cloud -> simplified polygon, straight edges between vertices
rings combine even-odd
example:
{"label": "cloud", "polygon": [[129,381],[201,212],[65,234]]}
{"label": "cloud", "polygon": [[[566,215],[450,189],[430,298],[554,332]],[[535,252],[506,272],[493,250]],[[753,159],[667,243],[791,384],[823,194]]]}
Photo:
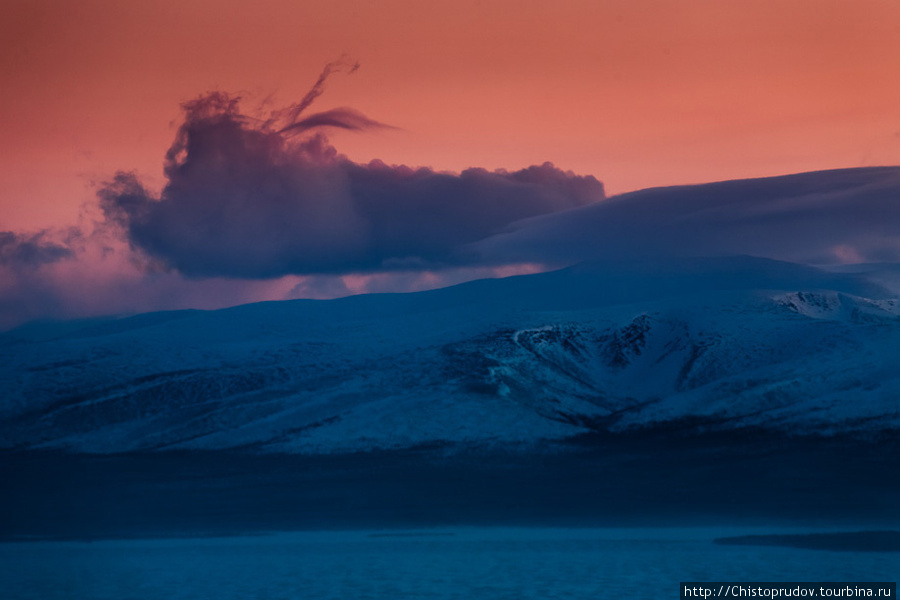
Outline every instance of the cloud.
{"label": "cloud", "polygon": [[121,171],[98,189],[96,205],[83,206],[81,223],[65,230],[32,233],[0,232],[0,330],[34,319],[67,318],[185,308],[215,308],[248,302],[299,297],[326,298],[373,291],[404,291],[428,289],[476,278],[539,270],[538,266],[483,266],[460,249],[498,232],[519,219],[583,205],[603,199],[603,186],[592,177],[579,177],[546,164],[512,172],[470,169],[458,174],[373,162],[359,165],[340,155],[323,134],[330,128],[359,131],[391,128],[346,106],[309,114],[309,108],[323,94],[329,76],[355,72],[359,65],[344,58],[327,65],[307,94],[298,102],[264,116],[241,112],[241,98],[217,91],[184,103],[184,119],[164,159],[165,186],[158,195],[148,189],[136,173]]}
{"label": "cloud", "polygon": [[212,93],[185,105],[185,120],[165,160],[166,185],[158,198],[149,193],[134,174],[120,173],[99,192],[100,204],[107,220],[120,226],[132,247],[154,260],[189,277],[271,278],[291,274],[337,274],[412,269],[437,269],[464,265],[471,259],[459,251],[462,247],[497,233],[517,220],[591,204],[604,198],[602,184],[591,176],[581,177],[546,164],[512,172],[469,169],[457,174],[436,172],[430,169],[387,165],[379,161],[359,165],[340,155],[320,131],[303,137],[294,134],[325,126],[361,129],[382,126],[357,112],[339,108],[303,118],[302,113],[320,89],[316,87],[301,103],[265,121],[242,115],[238,99],[223,93]]}
{"label": "cloud", "polygon": [[602,203],[522,221],[501,234],[472,244],[467,250],[485,264],[500,264],[541,260],[546,264],[564,265],[586,260],[662,256],[715,256],[743,254],[815,265],[839,264],[849,262],[900,262],[900,167],[883,167],[815,172],[779,177],[645,190],[614,197]]}
{"label": "cloud", "polygon": [[320,127],[333,127],[355,131],[362,131],[367,129],[384,128],[393,128],[390,126],[370,119],[361,113],[351,108],[343,107],[314,114],[287,125],[278,131],[279,134],[296,134]]}
{"label": "cloud", "polygon": [[13,269],[32,268],[45,264],[51,263],[74,256],[74,252],[67,242],[60,243],[49,239],[50,235],[46,231],[32,234],[22,234],[6,231],[0,231],[0,264]]}
{"label": "cloud", "polygon": [[132,314],[138,312],[192,308],[214,309],[255,301],[285,299],[301,279],[296,277],[251,281],[220,278],[189,280],[176,273],[155,270],[140,261],[121,243],[106,244],[98,235],[92,235],[74,246],[65,257],[55,255],[54,260],[0,263],[0,331],[37,319],[64,319],[106,315]]}
{"label": "cloud", "polygon": [[376,293],[405,293],[437,289],[477,279],[495,278],[543,272],[546,268],[540,264],[519,264],[497,267],[483,266],[450,268],[434,271],[428,270],[410,271],[389,271],[373,273],[342,275],[321,275],[300,277],[298,284],[288,293],[287,298],[308,298],[327,299],[357,294]]}
{"label": "cloud", "polygon": [[302,113],[320,96],[325,92],[325,84],[332,73],[339,72],[354,73],[359,69],[360,65],[358,61],[352,61],[345,55],[343,55],[335,61],[326,64],[316,81],[301,101],[286,108],[278,116],[284,118],[288,124],[296,123]]}

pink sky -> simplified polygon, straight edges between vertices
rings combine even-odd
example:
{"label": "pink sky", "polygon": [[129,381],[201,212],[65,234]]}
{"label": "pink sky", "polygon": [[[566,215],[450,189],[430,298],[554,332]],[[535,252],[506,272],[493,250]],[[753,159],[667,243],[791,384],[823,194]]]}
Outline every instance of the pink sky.
{"label": "pink sky", "polygon": [[[165,155],[185,117],[180,105],[215,90],[243,97],[242,110],[262,114],[303,98],[326,64],[343,56],[362,64],[358,71],[334,73],[312,112],[347,106],[391,127],[355,132],[328,129],[332,144],[349,159],[456,172],[472,167],[515,171],[550,161],[563,170],[602,180],[609,195],[650,187],[853,167],[900,164],[900,3],[896,0],[492,0],[254,0],[13,0],[0,7],[0,259],[0,328],[46,316],[64,317],[188,307],[209,308],[284,297],[327,297],[367,291],[409,291],[480,277],[542,269],[541,257],[499,267],[494,263],[443,271],[449,255],[433,254],[432,233],[455,251],[519,213],[494,213],[498,221],[481,232],[478,217],[452,230],[461,214],[490,215],[493,194],[516,184],[516,173],[454,179],[403,170],[333,165],[339,174],[389,190],[383,198],[353,198],[382,238],[341,268],[314,272],[318,249],[286,258],[276,277],[229,272],[231,231],[235,250],[287,250],[284,241],[303,236],[275,208],[305,206],[314,216],[334,210],[342,190],[328,200],[293,184],[307,180],[277,166],[293,196],[229,219],[223,201],[243,193],[256,202],[255,189],[232,189],[228,175],[250,161],[245,156],[209,181],[229,181],[215,193],[192,195],[186,179],[174,207],[144,223],[141,214],[157,209]],[[129,231],[90,235],[102,216],[96,192],[119,171],[132,172],[146,189],[140,207],[127,215]],[[596,182],[545,168],[529,176],[533,214],[568,207],[567,184],[594,189],[574,199],[578,203],[596,196]],[[405,259],[404,244],[437,260],[419,271],[379,271],[360,262]],[[294,215],[301,230],[326,237],[339,230],[319,226],[301,211]],[[175,241],[212,251],[213,265],[172,246]],[[282,231],[245,236],[256,217]],[[403,194],[425,185],[432,195],[421,202]],[[390,239],[395,225],[405,224],[408,241]],[[482,183],[494,192],[479,198]]]}
{"label": "pink sky", "polygon": [[326,63],[344,52],[363,63],[357,74],[333,78],[318,107],[351,106],[400,130],[334,135],[333,142],[351,158],[456,170],[472,166],[515,169],[546,161],[602,180],[611,194],[652,186],[900,162],[900,4],[894,0],[780,0],[462,1],[167,1],[127,2],[30,0],[5,4],[0,19],[3,141],[0,145],[0,230],[30,230],[76,223],[82,204],[92,201],[94,186],[118,169],[135,170],[151,185],[162,186],[161,164],[180,117],[179,103],[210,90],[237,92],[256,102],[273,95],[280,104],[300,98]]}

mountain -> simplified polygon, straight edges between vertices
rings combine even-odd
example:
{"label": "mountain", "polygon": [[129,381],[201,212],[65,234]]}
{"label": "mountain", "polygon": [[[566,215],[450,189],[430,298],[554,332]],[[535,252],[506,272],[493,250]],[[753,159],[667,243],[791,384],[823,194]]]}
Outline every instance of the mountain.
{"label": "mountain", "polygon": [[568,265],[587,260],[645,256],[670,257],[749,255],[799,263],[819,265],[871,262],[900,262],[900,241],[897,227],[900,217],[900,167],[871,167],[803,173],[783,176],[648,189],[627,193],[585,206],[518,221],[503,232],[471,245],[468,250],[474,255],[502,263],[535,262]]}
{"label": "mountain", "polygon": [[869,265],[837,272],[767,259],[735,256],[590,262],[549,273],[467,283],[450,288],[411,294],[364,295],[326,301],[303,300],[252,304],[223,310],[161,312],[130,317],[28,325],[0,336],[0,447],[9,450],[53,449],[79,453],[111,453],[174,450],[232,450],[313,455],[440,446],[451,449],[540,448],[598,433],[673,430],[687,435],[731,431],[763,431],[779,436],[848,436],[871,440],[900,432],[900,306],[895,265]]}

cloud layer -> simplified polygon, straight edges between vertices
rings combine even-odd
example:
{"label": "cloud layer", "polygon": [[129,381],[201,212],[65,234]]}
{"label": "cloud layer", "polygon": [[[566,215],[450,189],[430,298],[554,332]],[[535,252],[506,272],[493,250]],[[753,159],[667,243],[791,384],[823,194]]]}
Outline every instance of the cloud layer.
{"label": "cloud layer", "polygon": [[647,256],[715,256],[743,254],[816,265],[868,262],[900,262],[900,167],[884,167],[815,172],[788,176],[646,190],[614,197],[604,202],[562,213],[522,221],[503,234],[475,243],[468,250],[490,263],[542,262],[546,264],[564,265],[591,259],[624,259]]}

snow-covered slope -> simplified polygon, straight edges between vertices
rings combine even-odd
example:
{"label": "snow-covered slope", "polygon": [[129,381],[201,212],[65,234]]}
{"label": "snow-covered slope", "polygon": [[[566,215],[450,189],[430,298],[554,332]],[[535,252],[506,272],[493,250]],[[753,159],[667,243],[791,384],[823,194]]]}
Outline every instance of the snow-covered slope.
{"label": "snow-covered slope", "polygon": [[473,282],[441,290],[412,294],[358,296],[339,300],[262,303],[213,312],[191,311],[146,314],[130,318],[30,325],[0,336],[0,446],[7,448],[56,448],[87,452],[204,448],[243,448],[263,451],[334,452],[453,443],[467,445],[534,444],[593,431],[678,426],[686,431],[754,427],[792,434],[850,433],[869,437],[900,431],[900,303],[884,280],[885,265],[874,280],[866,273],[830,273],[794,264],[744,257],[584,264],[554,273]]}
{"label": "snow-covered slope", "polygon": [[646,256],[724,256],[741,254],[815,265],[828,265],[852,262],[900,260],[900,167],[874,167],[802,173],[784,176],[640,190],[583,206],[518,221],[502,232],[471,245],[469,252],[501,263],[536,262],[569,265],[585,260]]}

